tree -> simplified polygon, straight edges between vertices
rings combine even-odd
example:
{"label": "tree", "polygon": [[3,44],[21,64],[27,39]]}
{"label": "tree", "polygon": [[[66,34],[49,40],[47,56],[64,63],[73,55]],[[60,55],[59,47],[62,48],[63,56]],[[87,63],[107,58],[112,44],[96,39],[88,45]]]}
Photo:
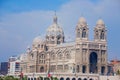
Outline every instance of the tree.
{"label": "tree", "polygon": [[45,77],[44,80],[51,80],[47,77]]}
{"label": "tree", "polygon": [[3,80],[3,77],[0,77],[0,80]]}
{"label": "tree", "polygon": [[52,75],[51,78],[50,76],[51,80],[53,80],[53,79]]}
{"label": "tree", "polygon": [[24,75],[23,80],[27,80],[27,76],[25,76]]}
{"label": "tree", "polygon": [[54,77],[53,80],[60,80],[56,77]]}
{"label": "tree", "polygon": [[43,77],[40,76],[39,79],[42,80],[43,80]]}
{"label": "tree", "polygon": [[12,76],[5,76],[4,80],[14,80],[14,77]]}
{"label": "tree", "polygon": [[117,73],[117,75],[120,75],[120,70],[118,68]]}

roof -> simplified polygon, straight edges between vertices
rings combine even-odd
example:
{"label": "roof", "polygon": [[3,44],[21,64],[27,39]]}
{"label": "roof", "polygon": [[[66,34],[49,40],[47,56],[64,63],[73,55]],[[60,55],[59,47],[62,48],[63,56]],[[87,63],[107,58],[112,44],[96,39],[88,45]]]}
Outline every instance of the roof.
{"label": "roof", "polygon": [[67,43],[62,43],[56,46],[57,47],[63,47],[70,46],[74,46],[75,44],[75,42],[65,42]]}

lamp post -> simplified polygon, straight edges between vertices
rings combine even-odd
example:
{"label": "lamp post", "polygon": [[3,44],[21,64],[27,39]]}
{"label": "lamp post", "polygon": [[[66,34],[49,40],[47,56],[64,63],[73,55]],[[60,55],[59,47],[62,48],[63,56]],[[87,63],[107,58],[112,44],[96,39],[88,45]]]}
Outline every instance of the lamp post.
{"label": "lamp post", "polygon": [[34,80],[34,77],[35,73],[33,73],[33,80]]}

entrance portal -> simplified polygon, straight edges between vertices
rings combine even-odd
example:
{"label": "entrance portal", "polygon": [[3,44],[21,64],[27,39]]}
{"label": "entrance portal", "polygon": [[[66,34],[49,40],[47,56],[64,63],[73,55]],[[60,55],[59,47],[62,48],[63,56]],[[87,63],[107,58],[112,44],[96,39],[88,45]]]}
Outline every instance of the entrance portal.
{"label": "entrance portal", "polygon": [[98,69],[97,71],[97,60],[98,58],[97,53],[93,52],[91,54],[90,52],[89,63],[90,63],[89,68],[90,71],[88,72],[93,73],[97,73]]}
{"label": "entrance portal", "polygon": [[44,72],[44,67],[43,66],[40,68],[40,72]]}

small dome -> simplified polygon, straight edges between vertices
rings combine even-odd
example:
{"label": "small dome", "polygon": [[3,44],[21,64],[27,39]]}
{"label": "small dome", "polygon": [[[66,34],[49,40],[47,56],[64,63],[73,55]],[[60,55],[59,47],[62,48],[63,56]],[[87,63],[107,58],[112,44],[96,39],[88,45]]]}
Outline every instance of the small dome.
{"label": "small dome", "polygon": [[84,17],[80,17],[79,22],[80,23],[86,23],[86,19]]}
{"label": "small dome", "polygon": [[44,43],[45,40],[40,36],[39,36],[35,38],[34,37],[33,44],[40,44]]}
{"label": "small dome", "polygon": [[99,19],[96,24],[99,25],[104,25],[104,23],[102,19]]}

